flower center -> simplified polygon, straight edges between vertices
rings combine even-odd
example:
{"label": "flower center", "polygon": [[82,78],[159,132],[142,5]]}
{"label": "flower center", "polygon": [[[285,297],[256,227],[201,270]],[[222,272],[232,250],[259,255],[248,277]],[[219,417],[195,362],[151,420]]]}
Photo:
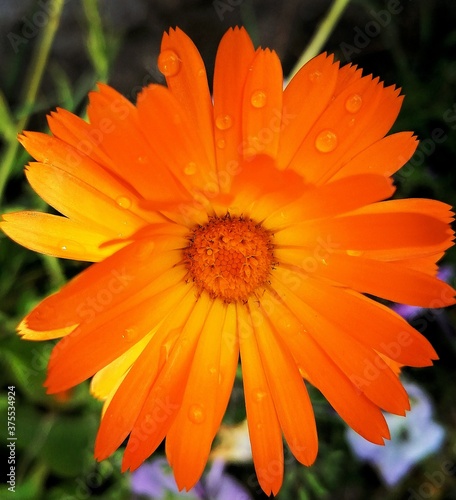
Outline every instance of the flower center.
{"label": "flower center", "polygon": [[225,302],[246,301],[255,290],[266,285],[270,273],[274,265],[273,246],[271,240],[271,233],[252,220],[247,218],[232,216],[228,215],[224,217],[211,217],[205,225],[196,227],[189,237],[190,243],[184,250],[184,261],[190,277],[200,291],[207,291],[212,298],[221,298]]}

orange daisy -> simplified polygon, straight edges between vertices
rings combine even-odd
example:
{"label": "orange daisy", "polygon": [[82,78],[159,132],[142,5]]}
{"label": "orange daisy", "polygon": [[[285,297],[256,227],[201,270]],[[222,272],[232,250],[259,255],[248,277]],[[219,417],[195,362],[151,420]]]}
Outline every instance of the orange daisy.
{"label": "orange daisy", "polygon": [[158,65],[168,84],[144,87],[135,106],[106,84],[90,94],[89,123],[60,108],[48,117],[52,135],[26,131],[19,139],[34,159],[25,172],[32,188],[64,217],[34,212],[4,214],[2,229],[13,239],[30,249],[60,257],[96,262],[60,290],[40,303],[23,321],[18,329],[25,340],[63,338],[52,351],[46,385],[49,393],[59,393],[91,377],[92,393],[106,401],[95,447],[96,459],[105,459],[127,439],[122,470],[134,470],[166,439],[166,453],[180,488],[190,489],[202,474],[227,405],[240,356],[252,453],[259,482],[266,494],[277,493],[283,480],[283,436],[297,460],[310,466],[317,455],[317,431],[306,382],[318,388],[348,425],[371,442],[381,444],[390,435],[381,410],[404,415],[410,400],[397,375],[401,366],[427,367],[438,357],[428,341],[393,311],[369,296],[425,307],[454,305],[454,290],[436,277],[437,262],[452,244],[450,206],[427,199],[386,200],[395,193],[391,177],[413,154],[418,142],[410,131],[387,136],[403,102],[397,88],[386,86],[351,65],[341,67],[324,53],[307,63],[283,90],[282,68],[275,51],[254,48],[245,30],[234,28],[223,37],[216,56],[212,99],[203,62],[193,42],[179,28],[164,35]]}

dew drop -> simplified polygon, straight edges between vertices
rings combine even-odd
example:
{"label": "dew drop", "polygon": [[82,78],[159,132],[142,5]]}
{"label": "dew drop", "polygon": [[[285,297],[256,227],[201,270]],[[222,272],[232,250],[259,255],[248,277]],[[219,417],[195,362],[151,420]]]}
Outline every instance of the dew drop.
{"label": "dew drop", "polygon": [[282,316],[279,321],[279,325],[280,329],[290,335],[296,335],[302,328],[302,324],[294,316],[286,314],[287,315]]}
{"label": "dew drop", "polygon": [[227,114],[227,115],[218,115],[215,121],[216,127],[220,130],[226,130],[233,126],[231,125],[233,124],[231,116]]}
{"label": "dew drop", "polygon": [[125,209],[129,209],[131,207],[132,203],[131,199],[125,196],[119,196],[116,200],[117,204],[121,207]]}
{"label": "dew drop", "polygon": [[262,390],[255,390],[253,393],[253,397],[255,401],[259,403],[263,401],[267,396],[267,392],[266,392]]}
{"label": "dew drop", "polygon": [[220,149],[224,149],[226,144],[225,140],[224,139],[221,139],[217,140],[217,147]]}
{"label": "dew drop", "polygon": [[352,94],[352,95],[348,97],[345,103],[345,107],[347,111],[351,113],[355,113],[359,111],[362,105],[362,97],[358,94]]}
{"label": "dew drop", "polygon": [[321,72],[317,70],[313,72],[309,75],[309,78],[312,82],[316,82],[320,80],[322,76],[322,72]]}
{"label": "dew drop", "polygon": [[260,430],[264,427],[263,426],[261,423],[257,423],[256,426],[257,429]]}
{"label": "dew drop", "polygon": [[333,131],[329,130],[325,130],[320,132],[316,138],[315,142],[315,146],[317,150],[323,153],[328,153],[332,151],[336,148],[337,144],[337,135]]}
{"label": "dew drop", "polygon": [[130,342],[135,339],[134,338],[136,334],[136,332],[134,328],[129,328],[125,329],[123,334],[122,335],[122,339],[127,342]]}
{"label": "dew drop", "polygon": [[197,404],[192,404],[194,405],[191,405],[188,412],[188,416],[191,421],[196,424],[201,424],[205,420],[205,416],[203,407],[201,405]]}
{"label": "dew drop", "polygon": [[84,251],[84,247],[79,243],[75,241],[71,240],[61,240],[58,245],[62,251],[67,252],[75,253],[78,252],[82,252]]}
{"label": "dew drop", "polygon": [[363,253],[363,251],[355,250],[346,250],[347,255],[352,256],[356,256],[354,257],[361,256]]}
{"label": "dew drop", "polygon": [[214,376],[217,372],[217,368],[215,366],[211,365],[212,366],[209,366],[208,370],[210,375]]}
{"label": "dew drop", "polygon": [[253,107],[258,108],[263,108],[266,104],[266,99],[267,97],[265,92],[261,90],[257,90],[252,93],[251,98],[251,103]]}
{"label": "dew drop", "polygon": [[203,78],[201,77],[206,77],[206,70],[204,68],[200,68],[202,69],[199,69],[197,75],[198,73],[198,77]]}
{"label": "dew drop", "polygon": [[147,163],[148,159],[147,156],[139,156],[137,159],[138,163],[143,164]]}
{"label": "dew drop", "polygon": [[187,175],[193,175],[196,173],[197,169],[197,165],[195,162],[191,161],[185,166],[184,171],[184,173]]}
{"label": "dew drop", "polygon": [[167,49],[159,53],[158,62],[158,67],[159,69],[165,77],[169,77],[174,76],[179,72],[181,66],[181,62],[177,54],[173,50]]}

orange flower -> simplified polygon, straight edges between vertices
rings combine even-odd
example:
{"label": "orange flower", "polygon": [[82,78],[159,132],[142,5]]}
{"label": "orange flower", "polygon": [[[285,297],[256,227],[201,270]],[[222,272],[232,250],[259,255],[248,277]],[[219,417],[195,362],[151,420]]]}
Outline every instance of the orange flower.
{"label": "orange flower", "polygon": [[428,366],[438,357],[428,341],[390,309],[363,294],[422,307],[439,307],[455,304],[453,288],[436,278],[437,262],[452,243],[451,212],[443,202],[421,199],[383,201],[395,193],[390,177],[411,157],[418,143],[410,131],[387,135],[402,105],[399,90],[386,86],[350,65],[340,68],[331,56],[321,55],[306,64],[283,91],[282,67],[274,51],[255,49],[245,30],[235,28],[223,36],[216,58],[212,101],[202,60],[191,40],[179,29],[165,33],[158,62],[168,86],[150,85],[140,93],[136,107],[105,84],[90,95],[89,123],[60,108],[48,118],[53,136],[26,131],[19,139],[36,161],[28,165],[26,175],[35,192],[66,217],[30,212],[6,214],[1,227],[11,238],[31,249],[60,257],[97,262],[35,308],[19,325],[23,339],[40,340],[63,337],[52,353],[46,385],[50,393],[61,392],[93,376],[92,393],[106,401],[94,452],[99,461],[109,456],[129,436],[122,468],[135,470],[166,437],[166,452],[180,488],[191,488],[202,473],[227,405],[240,355],[252,452],[259,481],[266,494],[279,492],[283,471],[282,433],[296,459],[309,466],[317,455],[317,431],[304,379],[318,388],[349,426],[370,441],[380,444],[390,435],[381,410],[403,415],[409,408],[409,399],[397,375],[401,365]]}

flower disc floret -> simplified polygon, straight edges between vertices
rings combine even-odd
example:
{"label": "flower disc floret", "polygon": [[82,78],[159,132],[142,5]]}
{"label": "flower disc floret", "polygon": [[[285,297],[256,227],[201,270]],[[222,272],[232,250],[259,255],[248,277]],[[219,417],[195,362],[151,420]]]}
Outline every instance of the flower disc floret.
{"label": "flower disc floret", "polygon": [[192,232],[189,238],[190,243],[184,251],[184,257],[190,278],[198,289],[199,293],[207,292],[213,298],[218,298],[226,302],[246,301],[255,291],[264,287],[267,283],[269,275],[274,265],[273,245],[271,239],[271,233],[251,219],[228,215],[224,217],[211,217],[207,224],[197,226]]}

